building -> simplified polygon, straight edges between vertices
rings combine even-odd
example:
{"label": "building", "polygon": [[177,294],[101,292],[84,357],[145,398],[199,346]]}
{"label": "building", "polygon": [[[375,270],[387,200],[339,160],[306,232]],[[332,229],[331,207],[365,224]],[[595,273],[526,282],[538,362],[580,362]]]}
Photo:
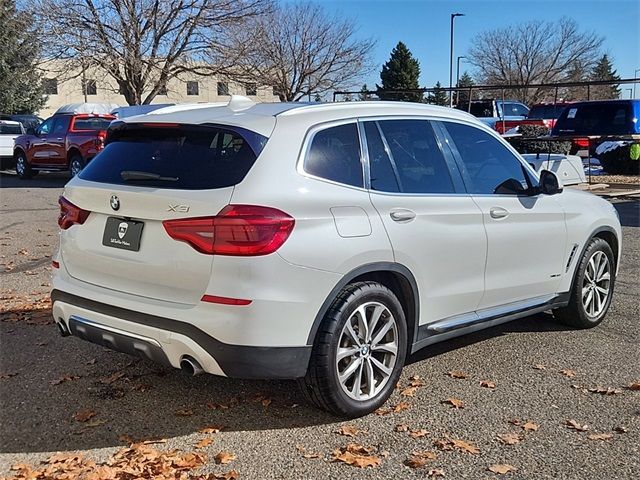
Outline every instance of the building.
{"label": "building", "polygon": [[[105,71],[97,68],[87,69],[84,74],[80,71],[70,71],[66,68],[64,62],[58,60],[46,64],[43,69],[44,86],[48,99],[46,106],[39,111],[39,116],[46,118],[51,115],[60,107],[67,104],[85,102],[115,104],[123,106],[128,105],[123,95],[119,93],[117,84]],[[151,103],[193,103],[227,101],[233,93],[247,96],[259,102],[276,102],[280,100],[271,86],[261,86],[255,83],[237,83],[221,77],[184,74],[182,78],[175,78],[169,81],[166,89],[159,94],[153,99]]]}

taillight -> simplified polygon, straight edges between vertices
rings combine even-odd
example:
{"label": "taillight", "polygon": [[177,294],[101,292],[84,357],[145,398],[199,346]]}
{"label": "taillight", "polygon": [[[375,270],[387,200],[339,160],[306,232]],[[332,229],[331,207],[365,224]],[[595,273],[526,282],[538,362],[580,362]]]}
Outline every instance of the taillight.
{"label": "taillight", "polygon": [[58,219],[58,224],[62,230],[66,230],[75,224],[83,224],[89,216],[90,212],[79,208],[62,196],[60,196],[58,202],[60,206],[60,213]]}
{"label": "taillight", "polygon": [[96,142],[96,146],[98,150],[99,150],[105,147],[104,146],[106,135],[106,134],[101,132],[97,135]]}
{"label": "taillight", "polygon": [[573,141],[574,146],[576,146],[584,149],[585,148],[589,148],[589,139],[587,138],[577,138],[573,139]]}
{"label": "taillight", "polygon": [[293,229],[295,223],[294,219],[287,214],[275,208],[247,205],[228,205],[215,216],[169,220],[163,221],[164,228],[170,236],[176,240],[186,242],[199,252],[206,254],[237,256],[253,256],[266,255],[274,252],[284,244]]}

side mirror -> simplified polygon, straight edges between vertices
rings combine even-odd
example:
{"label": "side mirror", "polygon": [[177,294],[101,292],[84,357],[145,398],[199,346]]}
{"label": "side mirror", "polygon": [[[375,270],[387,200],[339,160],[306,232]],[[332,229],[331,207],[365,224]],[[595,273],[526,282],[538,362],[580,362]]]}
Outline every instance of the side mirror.
{"label": "side mirror", "polygon": [[556,174],[550,171],[546,170],[542,170],[540,174],[540,193],[548,195],[552,195],[560,193],[563,191],[563,186]]}
{"label": "side mirror", "polygon": [[36,129],[32,127],[28,127],[26,131],[27,134],[30,135],[36,135]]}

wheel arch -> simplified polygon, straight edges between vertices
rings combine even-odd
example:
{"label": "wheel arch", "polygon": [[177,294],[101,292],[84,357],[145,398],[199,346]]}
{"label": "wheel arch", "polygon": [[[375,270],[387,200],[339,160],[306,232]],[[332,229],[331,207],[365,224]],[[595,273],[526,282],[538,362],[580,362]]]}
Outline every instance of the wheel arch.
{"label": "wheel arch", "polygon": [[80,148],[74,145],[69,148],[67,152],[67,162],[69,163],[74,155],[77,154],[81,157],[82,161],[84,158],[80,149]]}
{"label": "wheel arch", "polygon": [[620,251],[619,250],[620,243],[616,232],[614,228],[609,226],[601,226],[594,230],[587,238],[580,252],[580,255],[576,257],[575,267],[573,269],[571,285],[569,292],[573,292],[577,274],[577,270],[581,260],[585,253],[591,241],[595,238],[599,238],[605,241],[611,247],[614,257],[615,269],[616,273],[618,269]]}
{"label": "wheel arch", "polygon": [[418,330],[419,314],[419,295],[418,286],[414,276],[408,268],[402,264],[391,262],[377,262],[364,265],[354,269],[343,276],[330,292],[317,313],[307,340],[307,345],[313,345],[317,333],[326,313],[339,293],[343,288],[352,283],[366,280],[378,282],[390,289],[398,298],[403,308],[407,323],[407,335],[409,352],[411,345],[415,342]]}
{"label": "wheel arch", "polygon": [[16,146],[13,151],[13,156],[14,160],[16,160],[18,155],[21,154],[23,154],[28,162],[29,162],[28,156],[27,156],[26,152],[22,146]]}

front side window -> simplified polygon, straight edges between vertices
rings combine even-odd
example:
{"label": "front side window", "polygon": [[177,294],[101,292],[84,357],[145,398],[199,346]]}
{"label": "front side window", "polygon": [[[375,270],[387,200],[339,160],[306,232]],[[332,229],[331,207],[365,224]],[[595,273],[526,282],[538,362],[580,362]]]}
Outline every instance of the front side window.
{"label": "front side window", "polygon": [[497,139],[490,134],[476,127],[452,122],[443,122],[453,142],[461,163],[461,168],[468,192],[474,194],[524,194],[527,189],[533,186],[534,180],[527,172],[521,161],[504,145]]}
{"label": "front side window", "polygon": [[390,159],[398,175],[398,182],[403,193],[441,194],[454,193],[455,189],[449,169],[430,122],[426,120],[383,120],[378,123],[390,152]]}
{"label": "front side window", "polygon": [[54,122],[52,128],[51,134],[54,135],[61,136],[65,134],[68,128],[69,123],[70,119],[68,116],[59,116],[54,118]]}
{"label": "front side window", "polygon": [[357,126],[355,122],[324,129],[314,135],[304,162],[304,170],[309,174],[317,177],[352,186],[363,187],[363,177],[360,148]]}
{"label": "front side window", "polygon": [[40,135],[44,135],[48,134],[51,129],[54,120],[55,119],[52,118],[48,119],[38,126],[37,130],[37,134]]}

